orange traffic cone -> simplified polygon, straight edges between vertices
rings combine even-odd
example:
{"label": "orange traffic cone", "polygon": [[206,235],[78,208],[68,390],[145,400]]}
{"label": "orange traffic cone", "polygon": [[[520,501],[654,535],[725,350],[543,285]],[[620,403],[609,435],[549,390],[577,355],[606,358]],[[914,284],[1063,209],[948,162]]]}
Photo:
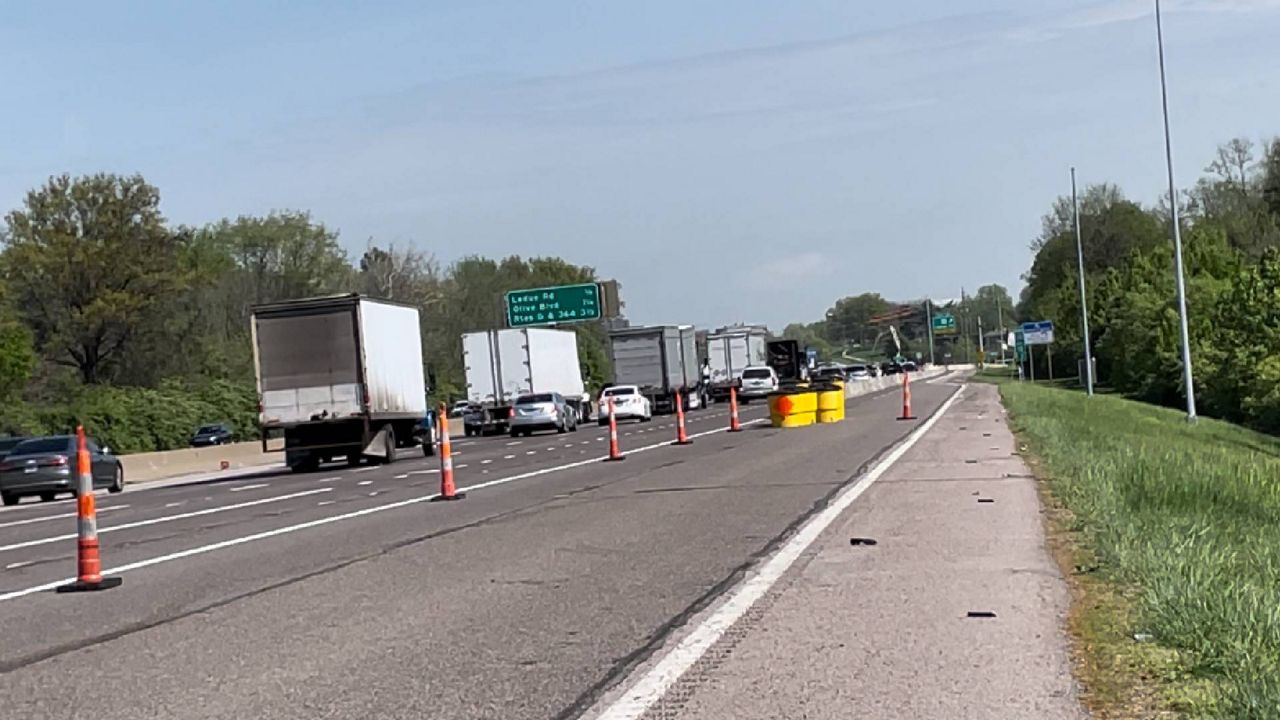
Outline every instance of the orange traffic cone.
{"label": "orange traffic cone", "polygon": [[729,432],[738,432],[742,430],[739,418],[738,404],[737,400],[736,387],[730,387],[730,425]]}
{"label": "orange traffic cone", "polygon": [[465,493],[458,493],[454,482],[453,467],[451,456],[451,443],[448,425],[447,409],[443,403],[440,405],[438,417],[440,441],[441,483],[440,493],[431,501],[449,501],[460,500],[466,497]]}
{"label": "orange traffic cone", "polygon": [[909,385],[909,373],[903,372],[903,409],[902,414],[897,420],[916,420],[911,408],[911,393]]}
{"label": "orange traffic cone", "polygon": [[77,524],[78,528],[77,549],[77,581],[56,588],[57,592],[82,592],[108,589],[122,584],[121,578],[115,577],[104,578],[101,573],[100,549],[96,521],[96,508],[91,467],[83,426],[77,426]]}
{"label": "orange traffic cone", "polygon": [[608,461],[621,461],[626,459],[624,455],[620,452],[617,430],[617,425],[615,413],[615,405],[614,401],[611,397],[608,401],[609,436],[610,444]]}
{"label": "orange traffic cone", "polygon": [[688,445],[692,443],[687,434],[682,398],[682,393],[677,392],[675,397],[676,405],[677,427],[677,440],[672,444],[679,445]]}

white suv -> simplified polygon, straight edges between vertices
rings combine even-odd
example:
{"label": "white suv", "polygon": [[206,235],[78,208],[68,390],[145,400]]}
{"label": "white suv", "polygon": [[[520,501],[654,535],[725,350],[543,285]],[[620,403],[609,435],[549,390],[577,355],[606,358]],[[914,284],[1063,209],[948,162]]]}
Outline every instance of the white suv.
{"label": "white suv", "polygon": [[739,392],[740,397],[744,400],[764,397],[778,389],[779,379],[773,368],[768,366],[749,366],[743,370]]}

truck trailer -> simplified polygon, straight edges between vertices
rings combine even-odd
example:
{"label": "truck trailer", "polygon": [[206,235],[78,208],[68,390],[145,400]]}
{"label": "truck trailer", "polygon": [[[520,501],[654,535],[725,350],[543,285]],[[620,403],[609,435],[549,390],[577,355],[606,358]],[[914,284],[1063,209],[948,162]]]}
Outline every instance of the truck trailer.
{"label": "truck trailer", "polygon": [[661,325],[663,326],[630,327],[613,330],[609,335],[614,385],[635,385],[650,400],[654,412],[675,412],[675,399],[679,394],[686,409],[696,409],[704,405],[705,399],[700,392],[700,374],[697,357],[695,328],[689,325]]}
{"label": "truck trailer", "polygon": [[521,395],[558,392],[577,413],[580,421],[590,420],[591,411],[590,397],[586,394],[580,367],[576,332],[543,328],[517,328],[466,333],[462,336],[463,360],[469,406],[464,412],[464,432],[467,436],[507,432],[513,405]]}
{"label": "truck trailer", "polygon": [[713,400],[727,401],[731,388],[740,386],[743,369],[749,366],[765,366],[769,357],[767,352],[768,330],[757,326],[741,326],[729,328],[723,328],[707,336],[707,359],[710,370],[710,395]]}
{"label": "truck trailer", "polygon": [[343,457],[353,466],[366,459],[384,463],[394,462],[398,449],[420,445],[425,455],[434,455],[435,423],[427,405],[418,310],[414,307],[348,294],[259,305],[252,309],[251,328],[264,453],[268,438],[282,433],[287,466],[296,471],[314,470],[321,463]]}

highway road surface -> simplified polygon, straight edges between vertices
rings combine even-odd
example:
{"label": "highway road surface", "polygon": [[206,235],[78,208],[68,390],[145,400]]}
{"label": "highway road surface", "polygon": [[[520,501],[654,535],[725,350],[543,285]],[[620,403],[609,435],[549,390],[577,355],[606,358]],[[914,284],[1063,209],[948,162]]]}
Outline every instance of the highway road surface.
{"label": "highway road surface", "polygon": [[[313,474],[267,473],[241,479],[134,489],[99,500],[103,567],[125,579],[122,587],[100,593],[60,595],[49,590],[75,573],[74,506],[69,502],[26,504],[0,511],[0,714],[7,718],[502,718],[571,718],[583,714],[649,658],[686,619],[703,610],[919,423],[896,423],[900,398],[892,392],[851,400],[842,424],[790,430],[767,428],[761,403],[743,408],[744,432],[729,435],[724,406],[689,414],[693,446],[672,447],[672,418],[619,427],[627,461],[606,464],[606,430],[585,425],[577,433],[459,440],[455,445],[456,480],[468,499],[451,503],[427,502],[439,488],[438,460],[414,455],[389,466],[325,468]],[[914,382],[914,407],[922,422],[958,390],[957,383]]]}

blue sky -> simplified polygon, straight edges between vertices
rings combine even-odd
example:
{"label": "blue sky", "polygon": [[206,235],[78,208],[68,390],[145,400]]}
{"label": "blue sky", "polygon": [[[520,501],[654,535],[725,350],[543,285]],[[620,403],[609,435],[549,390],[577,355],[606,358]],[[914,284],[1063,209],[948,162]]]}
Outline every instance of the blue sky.
{"label": "blue sky", "polygon": [[[1027,247],[1054,197],[1069,190],[1068,166],[1077,165],[1082,181],[1117,181],[1132,198],[1153,202],[1164,182],[1152,7],[1148,0],[901,0],[886,3],[733,1],[616,3],[544,2],[68,2],[0,5],[0,67],[5,68],[0,141],[0,209],[18,206],[25,192],[56,172],[140,172],[160,188],[167,217],[187,225],[281,208],[305,209],[338,231],[354,256],[369,240],[413,244],[447,262],[467,254],[559,255],[621,281],[630,316],[638,322],[768,322],[816,319],[839,296],[871,290],[893,297],[950,297],[991,281],[1017,288],[1030,259]],[[1179,184],[1193,183],[1221,140],[1280,134],[1280,0],[1165,0],[1174,135]]]}

